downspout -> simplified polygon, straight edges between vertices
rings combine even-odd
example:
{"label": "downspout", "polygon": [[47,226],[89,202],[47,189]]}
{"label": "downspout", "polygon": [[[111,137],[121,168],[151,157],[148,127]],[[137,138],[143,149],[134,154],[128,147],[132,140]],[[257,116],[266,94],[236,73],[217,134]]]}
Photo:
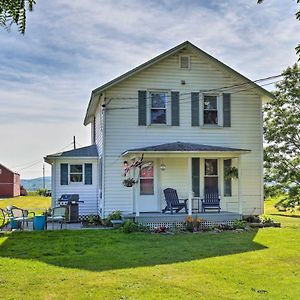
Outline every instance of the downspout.
{"label": "downspout", "polygon": [[102,143],[102,174],[101,178],[102,192],[102,208],[101,217],[104,218],[105,216],[105,175],[105,152],[106,134],[106,114],[105,101],[105,97],[104,100],[104,104],[102,104],[103,118],[103,124]]}

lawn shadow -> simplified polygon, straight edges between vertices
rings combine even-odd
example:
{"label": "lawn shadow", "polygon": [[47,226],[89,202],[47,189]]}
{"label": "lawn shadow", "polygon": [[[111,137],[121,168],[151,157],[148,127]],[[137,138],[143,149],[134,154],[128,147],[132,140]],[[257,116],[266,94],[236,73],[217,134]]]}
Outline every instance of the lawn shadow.
{"label": "lawn shadow", "polygon": [[272,213],[269,215],[278,216],[285,217],[296,218],[300,218],[300,215],[287,214],[277,213]]}
{"label": "lawn shadow", "polygon": [[230,232],[225,232],[217,234],[210,233],[165,235],[141,233],[126,234],[110,230],[82,230],[80,231],[60,231],[38,232],[16,232],[0,237],[0,257],[35,260],[56,266],[80,269],[101,272],[101,271],[176,263],[241,253],[265,249],[266,247],[253,241],[256,234],[257,230],[242,233]]}

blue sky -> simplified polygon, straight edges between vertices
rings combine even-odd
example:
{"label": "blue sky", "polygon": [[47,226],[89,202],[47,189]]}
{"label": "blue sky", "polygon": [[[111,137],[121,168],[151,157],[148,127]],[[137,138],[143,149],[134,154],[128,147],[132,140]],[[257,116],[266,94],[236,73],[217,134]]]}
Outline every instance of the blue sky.
{"label": "blue sky", "polygon": [[[300,24],[295,17],[297,5],[295,0],[267,0],[261,5],[257,5],[255,0],[221,0],[204,1],[154,0],[150,1],[134,0],[129,1],[57,0],[47,1],[37,0],[35,11],[27,15],[27,27],[25,36],[20,35],[14,26],[10,33],[0,27],[0,162],[21,173],[21,178],[41,177],[43,156],[57,151],[70,144],[74,134],[80,146],[90,144],[90,128],[82,125],[91,90],[183,41],[188,40],[251,79],[256,79],[278,74],[286,67],[296,62],[295,47],[299,40]],[[50,168],[46,164],[46,174],[50,176]]]}

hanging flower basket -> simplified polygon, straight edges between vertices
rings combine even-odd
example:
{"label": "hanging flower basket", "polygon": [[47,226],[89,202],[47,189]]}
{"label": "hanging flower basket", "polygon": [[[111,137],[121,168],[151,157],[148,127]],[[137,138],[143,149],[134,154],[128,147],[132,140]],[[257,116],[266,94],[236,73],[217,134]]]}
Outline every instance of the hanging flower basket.
{"label": "hanging flower basket", "polygon": [[132,187],[133,185],[137,183],[138,182],[133,179],[135,178],[127,178],[123,180],[123,185],[126,187]]}
{"label": "hanging flower basket", "polygon": [[238,177],[238,169],[235,167],[231,167],[229,170],[225,171],[224,177],[228,180],[229,179],[237,179]]}

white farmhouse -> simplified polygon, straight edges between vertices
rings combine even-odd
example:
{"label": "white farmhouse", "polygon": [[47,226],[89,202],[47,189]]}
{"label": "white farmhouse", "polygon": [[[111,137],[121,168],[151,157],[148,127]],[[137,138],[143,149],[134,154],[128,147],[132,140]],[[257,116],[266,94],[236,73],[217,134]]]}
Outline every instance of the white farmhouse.
{"label": "white farmhouse", "polygon": [[[263,144],[262,103],[273,97],[269,92],[192,44],[186,41],[115,79],[92,91],[83,125],[91,125],[91,146],[50,155],[45,158],[52,166],[52,187],[53,207],[62,193],[77,193],[84,202],[80,206],[80,216],[95,214],[104,217],[113,211],[120,210],[126,215],[153,222],[167,223],[170,217],[186,216],[184,209],[172,215],[169,211],[162,212],[166,206],[164,190],[168,188],[176,189],[179,199],[187,199],[186,204],[187,214],[201,213],[203,209],[201,199],[205,199],[208,195],[219,195],[220,213],[212,208],[208,214],[205,210],[205,215],[218,217],[231,214],[233,218],[244,215],[257,215],[263,213]],[[130,179],[136,182],[132,187],[125,186],[130,184]]]}

